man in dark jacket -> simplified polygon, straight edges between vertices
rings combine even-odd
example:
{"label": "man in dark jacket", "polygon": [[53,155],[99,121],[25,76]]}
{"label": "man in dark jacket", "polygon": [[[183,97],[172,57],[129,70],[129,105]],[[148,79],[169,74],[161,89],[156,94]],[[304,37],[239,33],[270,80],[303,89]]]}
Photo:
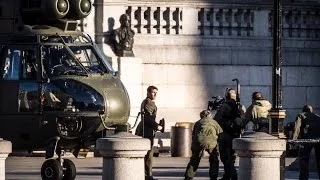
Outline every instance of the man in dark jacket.
{"label": "man in dark jacket", "polygon": [[209,158],[210,167],[209,172],[210,180],[217,180],[219,168],[218,152],[217,148],[218,138],[222,131],[220,125],[214,120],[212,118],[210,111],[205,110],[200,113],[201,119],[196,122],[193,129],[192,136],[192,146],[191,144],[192,155],[186,169],[185,176],[185,180],[191,180],[194,176],[197,170],[202,156],[205,149],[210,155]]}
{"label": "man in dark jacket", "polygon": [[138,126],[136,131],[136,135],[143,136],[141,137],[148,138],[151,142],[151,150],[148,151],[145,157],[145,172],[146,180],[153,180],[152,173],[153,149],[153,144],[155,133],[157,130],[161,130],[163,128],[156,122],[157,106],[155,105],[155,101],[158,90],[158,88],[154,86],[149,86],[147,89],[147,98],[142,101],[141,106],[142,120]]}
{"label": "man in dark jacket", "polygon": [[224,165],[224,174],[222,180],[237,180],[237,173],[234,165],[236,157],[235,151],[232,147],[232,139],[240,137],[241,131],[242,117],[245,110],[244,106],[237,104],[236,99],[237,101],[237,95],[235,89],[228,89],[226,96],[226,101],[221,105],[216,114],[214,118],[219,124],[223,130],[223,132],[219,141],[219,146],[220,158]]}
{"label": "man in dark jacket", "polygon": [[[303,108],[302,113],[298,114],[295,121],[295,125],[293,137],[294,140],[299,139],[320,139],[320,116],[314,113],[313,112],[313,108],[309,105],[305,105]],[[298,154],[300,166],[300,171],[299,180],[308,180],[309,176],[309,159],[311,151],[314,147],[317,165],[317,169],[319,178],[320,180],[320,144],[318,143],[304,143],[306,144],[301,144],[299,148],[299,154]]]}

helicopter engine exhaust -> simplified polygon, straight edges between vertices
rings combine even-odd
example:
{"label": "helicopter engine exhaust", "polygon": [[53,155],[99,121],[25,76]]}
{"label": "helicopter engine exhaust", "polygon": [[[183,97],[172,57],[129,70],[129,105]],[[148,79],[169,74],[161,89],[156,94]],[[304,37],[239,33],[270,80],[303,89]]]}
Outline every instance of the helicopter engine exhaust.
{"label": "helicopter engine exhaust", "polygon": [[67,15],[68,11],[69,13],[70,4],[68,0],[48,0],[44,1],[42,0],[41,3],[41,9],[43,14],[47,13],[48,15],[46,16],[52,17],[56,19],[58,19],[62,18]]}
{"label": "helicopter engine exhaust", "polygon": [[66,16],[67,19],[79,20],[84,18],[88,16],[91,12],[92,8],[92,4],[90,0],[71,0],[69,1],[70,5],[70,9],[67,15]]}
{"label": "helicopter engine exhaust", "polygon": [[35,24],[45,24],[51,22],[57,21],[61,19],[78,20],[82,19],[86,17],[91,13],[92,9],[92,0],[40,0],[40,3],[36,3],[39,1],[31,0],[20,0],[22,10],[21,14],[23,18],[23,22],[30,25]]}

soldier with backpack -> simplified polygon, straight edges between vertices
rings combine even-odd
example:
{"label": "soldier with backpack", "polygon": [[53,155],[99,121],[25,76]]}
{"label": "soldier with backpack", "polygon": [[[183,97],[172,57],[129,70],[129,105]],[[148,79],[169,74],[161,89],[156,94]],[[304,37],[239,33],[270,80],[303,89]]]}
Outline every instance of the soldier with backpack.
{"label": "soldier with backpack", "polygon": [[[320,116],[314,113],[313,112],[313,108],[309,105],[305,105],[302,110],[303,112],[298,114],[295,121],[295,125],[293,137],[293,140],[302,139],[320,139]],[[310,153],[314,147],[316,159],[318,175],[320,180],[320,143],[302,143],[299,148],[298,159],[299,157],[299,163],[300,169],[299,180],[305,180],[309,179],[309,163]]]}
{"label": "soldier with backpack", "polygon": [[248,108],[244,115],[243,121],[242,123],[244,127],[249,121],[252,121],[254,125],[254,131],[258,132],[262,132],[269,133],[269,121],[270,121],[268,116],[269,114],[269,110],[270,110],[272,106],[270,102],[268,100],[264,99],[261,92],[254,92],[252,95],[252,103]]}
{"label": "soldier with backpack", "polygon": [[185,180],[191,180],[194,176],[197,170],[202,156],[205,149],[210,155],[209,157],[210,167],[209,172],[210,180],[217,180],[218,176],[219,167],[218,152],[217,148],[218,138],[221,133],[222,133],[222,129],[216,121],[212,119],[210,111],[205,110],[200,113],[200,119],[196,122],[193,129],[192,136],[192,143],[191,147],[192,155],[186,169],[185,176]]}

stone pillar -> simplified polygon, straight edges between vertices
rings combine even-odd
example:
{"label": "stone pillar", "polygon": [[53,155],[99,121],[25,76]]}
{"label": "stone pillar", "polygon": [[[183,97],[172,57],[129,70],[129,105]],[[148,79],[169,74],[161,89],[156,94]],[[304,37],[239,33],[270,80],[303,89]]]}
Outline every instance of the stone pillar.
{"label": "stone pillar", "polygon": [[96,147],[99,152],[103,158],[103,173],[102,180],[141,180],[145,179],[144,164],[144,158],[148,150],[150,150],[150,140],[137,136],[131,134],[126,132],[121,132],[106,138],[102,138],[98,139],[96,143]]}
{"label": "stone pillar", "polygon": [[270,135],[266,133],[258,132],[251,132],[241,138],[233,139],[233,147],[240,158],[239,161],[239,180],[278,180],[282,177],[283,169],[285,167],[281,167],[281,158],[286,148],[286,141]]}
{"label": "stone pillar", "polygon": [[119,72],[120,78],[122,82],[125,86],[128,92],[130,100],[130,107],[131,105],[130,113],[131,117],[129,119],[129,123],[133,125],[136,118],[134,117],[139,113],[142,100],[146,97],[146,94],[143,94],[144,90],[143,89],[143,67],[142,60],[141,58],[133,57],[117,57],[119,58],[113,60],[112,64],[114,69]]}
{"label": "stone pillar", "polygon": [[0,180],[5,180],[5,161],[8,156],[8,154],[12,152],[12,143],[9,141],[3,140],[1,137],[0,140]]}

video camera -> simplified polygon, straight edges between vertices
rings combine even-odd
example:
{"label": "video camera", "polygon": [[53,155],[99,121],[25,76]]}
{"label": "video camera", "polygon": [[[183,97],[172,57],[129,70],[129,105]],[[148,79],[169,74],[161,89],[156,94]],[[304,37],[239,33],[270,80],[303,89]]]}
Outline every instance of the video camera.
{"label": "video camera", "polygon": [[213,110],[216,111],[221,105],[222,104],[225,102],[225,98],[221,98],[220,96],[214,96],[212,97],[213,101],[208,101],[208,105],[207,110],[211,110],[209,111]]}

